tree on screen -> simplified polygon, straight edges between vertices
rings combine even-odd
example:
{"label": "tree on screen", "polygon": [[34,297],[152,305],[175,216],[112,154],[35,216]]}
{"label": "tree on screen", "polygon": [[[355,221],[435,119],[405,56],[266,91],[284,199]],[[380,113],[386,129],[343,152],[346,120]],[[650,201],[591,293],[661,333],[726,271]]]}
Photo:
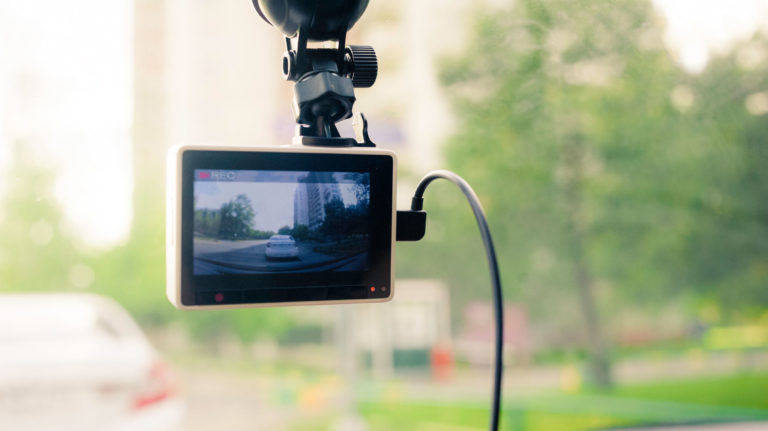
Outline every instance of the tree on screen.
{"label": "tree on screen", "polygon": [[357,203],[356,204],[359,208],[367,212],[369,206],[370,186],[369,176],[367,174],[355,173],[347,173],[344,177],[345,179],[354,181],[354,191]]}
{"label": "tree on screen", "polygon": [[325,218],[321,227],[321,231],[332,239],[338,242],[345,236],[347,225],[347,212],[342,200],[335,198],[325,204],[324,208],[325,212]]}
{"label": "tree on screen", "polygon": [[298,224],[292,229],[291,233],[293,237],[297,240],[302,241],[308,239],[310,235],[310,230],[308,226],[303,224]]}
{"label": "tree on screen", "polygon": [[233,240],[240,240],[249,238],[255,215],[250,199],[245,194],[240,194],[234,199],[222,205],[220,213],[221,220],[218,235],[220,239]]}

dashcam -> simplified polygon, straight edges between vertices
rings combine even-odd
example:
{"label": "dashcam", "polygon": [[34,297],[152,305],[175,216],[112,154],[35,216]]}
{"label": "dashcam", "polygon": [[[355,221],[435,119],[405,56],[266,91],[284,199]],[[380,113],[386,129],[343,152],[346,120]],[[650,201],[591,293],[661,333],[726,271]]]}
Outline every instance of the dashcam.
{"label": "dashcam", "polygon": [[390,300],[393,293],[393,261],[395,234],[395,154],[386,150],[295,147],[205,147],[184,146],[171,148],[169,156],[167,211],[167,296],[177,308],[229,308],[318,303],[374,302]]}

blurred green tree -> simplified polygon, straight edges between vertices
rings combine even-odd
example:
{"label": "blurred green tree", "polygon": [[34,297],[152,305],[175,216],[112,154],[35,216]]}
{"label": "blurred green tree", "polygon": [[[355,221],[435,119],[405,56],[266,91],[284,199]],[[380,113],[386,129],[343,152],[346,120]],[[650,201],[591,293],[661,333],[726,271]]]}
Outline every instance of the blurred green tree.
{"label": "blurred green tree", "polygon": [[341,199],[337,198],[333,198],[333,199],[325,203],[324,208],[325,216],[322,224],[320,227],[320,231],[332,239],[338,242],[346,236],[348,213]]}
{"label": "blurred green tree", "polygon": [[203,208],[204,209],[196,209],[194,213],[194,234],[205,237],[215,238],[218,234],[221,221],[221,214],[220,210],[215,210]]}
{"label": "blurred green tree", "polygon": [[11,153],[11,169],[3,176],[9,181],[0,206],[0,291],[41,291],[64,290],[74,287],[85,288],[91,286],[77,281],[75,266],[84,264],[84,257],[62,226],[63,220],[61,210],[52,193],[54,175],[52,171],[38,162],[23,142],[16,142]]}
{"label": "blurred green tree", "polygon": [[[504,12],[480,18],[466,55],[447,61],[442,73],[458,118],[458,131],[447,143],[447,161],[474,185],[487,207],[500,250],[509,297],[525,301],[539,321],[553,314],[558,315],[562,345],[588,348],[588,380],[598,387],[611,387],[610,353],[607,343],[610,321],[602,319],[617,304],[606,301],[617,296],[616,289],[646,299],[668,292],[663,288],[671,286],[670,268],[680,263],[684,216],[651,206],[668,194],[679,174],[673,149],[687,125],[670,101],[670,92],[688,78],[670,59],[661,40],[662,31],[650,2],[627,0],[616,2],[524,1]],[[469,224],[466,211],[456,222],[447,221],[445,229],[456,243],[473,241],[457,226]],[[454,277],[466,285],[477,285],[478,271],[461,267]],[[583,331],[573,329],[578,318],[583,321]]]}
{"label": "blurred green tree", "polygon": [[763,314],[768,301],[768,76],[768,35],[759,32],[727,53],[713,59],[705,71],[693,81],[687,89],[693,102],[686,115],[697,123],[688,144],[689,165],[693,165],[700,173],[687,183],[690,193],[682,199],[690,215],[685,244],[686,265],[681,265],[680,278],[686,284],[695,286],[711,304],[716,304],[724,315],[743,319]]}
{"label": "blurred green tree", "polygon": [[[672,61],[662,41],[662,27],[649,1],[552,1],[522,0],[508,10],[479,18],[466,55],[446,61],[442,76],[457,115],[459,129],[447,144],[448,163],[474,185],[487,209],[499,249],[508,298],[524,301],[543,326],[560,325],[558,345],[585,346],[589,352],[588,379],[599,388],[612,386],[609,348],[611,319],[622,305],[657,307],[681,297],[742,306],[767,303],[768,255],[766,151],[765,138],[768,134],[762,100],[767,99],[765,67],[748,72],[738,69],[738,51],[714,63],[702,76],[690,76]],[[455,284],[472,287],[485,278],[474,254],[480,255],[469,211],[456,210],[456,198],[435,186],[437,199],[426,199],[430,219],[427,244],[431,252],[412,253],[406,246],[398,261],[400,274],[425,273],[425,267],[440,271]],[[584,331],[574,330],[577,317],[573,308],[580,310]],[[451,241],[456,247],[436,246]]]}
{"label": "blurred green tree", "polygon": [[220,222],[218,235],[220,239],[235,240],[247,239],[253,225],[255,213],[249,198],[244,194],[240,194],[234,199],[222,205],[220,211]]}
{"label": "blurred green tree", "polygon": [[303,241],[307,239],[310,235],[310,231],[308,226],[303,224],[298,224],[292,229],[291,233],[296,240]]}

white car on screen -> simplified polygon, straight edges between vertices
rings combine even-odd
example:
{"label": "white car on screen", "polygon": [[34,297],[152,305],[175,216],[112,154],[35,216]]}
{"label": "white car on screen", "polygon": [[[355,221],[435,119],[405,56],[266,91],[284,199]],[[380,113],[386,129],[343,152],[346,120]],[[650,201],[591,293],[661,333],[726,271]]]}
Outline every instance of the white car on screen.
{"label": "white car on screen", "polygon": [[283,258],[298,258],[298,247],[293,237],[289,235],[272,235],[266,243],[266,257],[270,259]]}
{"label": "white car on screen", "polygon": [[85,294],[1,294],[0,299],[0,430],[71,430],[144,431],[179,430],[183,424],[185,404],[177,394],[177,385],[171,369],[158,355],[129,314],[115,302],[101,296]]}

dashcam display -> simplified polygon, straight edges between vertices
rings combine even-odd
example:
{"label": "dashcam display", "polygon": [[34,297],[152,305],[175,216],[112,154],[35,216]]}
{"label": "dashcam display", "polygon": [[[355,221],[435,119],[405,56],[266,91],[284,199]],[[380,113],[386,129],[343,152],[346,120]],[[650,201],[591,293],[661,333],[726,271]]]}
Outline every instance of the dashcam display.
{"label": "dashcam display", "polygon": [[370,243],[370,173],[350,172],[288,171],[266,170],[216,170],[194,169],[193,275],[242,274],[263,274],[360,271],[368,271]]}

